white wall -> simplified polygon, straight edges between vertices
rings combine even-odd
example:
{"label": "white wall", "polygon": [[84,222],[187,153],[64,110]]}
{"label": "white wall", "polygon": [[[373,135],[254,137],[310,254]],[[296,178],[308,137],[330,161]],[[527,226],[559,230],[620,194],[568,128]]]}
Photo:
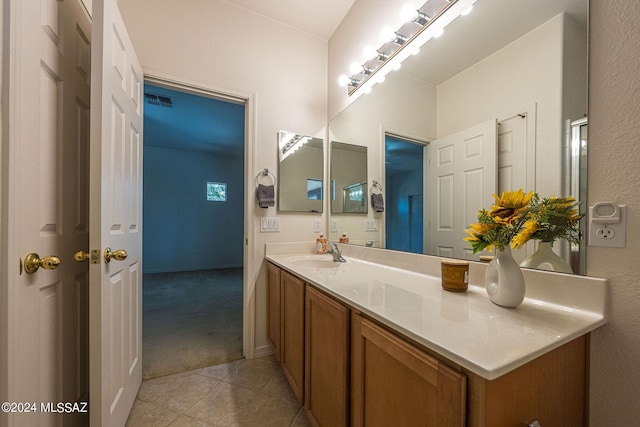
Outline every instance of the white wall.
{"label": "white wall", "polygon": [[609,278],[610,322],[592,334],[591,350],[591,427],[638,425],[640,418],[638,399],[640,383],[640,264],[638,260],[640,251],[640,193],[637,188],[640,183],[640,79],[637,74],[640,69],[640,6],[637,0],[591,0],[590,12],[589,123],[588,198],[590,204],[600,201],[610,200],[628,206],[627,243],[624,249],[589,247],[587,255],[587,275]]}
{"label": "white wall", "polygon": [[[243,267],[243,193],[243,158],[205,152],[162,148],[145,145],[144,152],[143,267],[143,273],[189,271]],[[227,196],[224,202],[206,200],[206,182],[226,183]]]}
{"label": "white wall", "polygon": [[[255,150],[250,154],[255,162],[255,170],[246,170],[246,179],[252,182],[257,174],[264,168],[277,172],[277,132],[283,130],[324,138],[326,118],[327,64],[327,41],[268,19],[221,0],[194,0],[172,1],[137,0],[119,2],[120,9],[145,73],[159,74],[174,80],[199,84],[206,87],[255,96],[256,101],[255,128]],[[262,209],[256,206],[250,214],[256,234],[247,236],[254,244],[253,265],[245,265],[249,275],[249,300],[255,302],[256,350],[270,352],[266,339],[265,269],[263,265],[264,245],[267,241],[286,241],[313,240],[316,236],[313,232],[313,218],[322,218],[321,214],[295,214],[277,213],[275,208]],[[282,232],[259,234],[260,216],[280,216]]]}

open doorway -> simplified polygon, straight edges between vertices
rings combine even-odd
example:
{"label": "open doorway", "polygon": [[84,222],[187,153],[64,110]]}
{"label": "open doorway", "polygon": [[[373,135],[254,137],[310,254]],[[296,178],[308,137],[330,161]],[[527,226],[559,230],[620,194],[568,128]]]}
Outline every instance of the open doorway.
{"label": "open doorway", "polygon": [[193,93],[180,88],[148,83],[145,83],[143,196],[143,380],[239,359],[243,356],[243,278],[245,105],[243,101],[218,97],[214,94]]}
{"label": "open doorway", "polygon": [[424,151],[425,144],[387,134],[385,138],[385,177],[387,206],[385,218],[385,248],[390,249],[416,253],[423,253],[424,205],[423,199]]}

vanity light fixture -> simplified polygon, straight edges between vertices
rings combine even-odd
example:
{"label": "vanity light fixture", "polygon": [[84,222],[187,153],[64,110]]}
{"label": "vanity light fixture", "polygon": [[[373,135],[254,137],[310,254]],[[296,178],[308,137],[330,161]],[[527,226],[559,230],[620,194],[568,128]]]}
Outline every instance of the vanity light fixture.
{"label": "vanity light fixture", "polygon": [[410,3],[404,5],[401,10],[400,15],[403,22],[414,22],[422,26],[426,24],[431,18],[425,13],[412,4]]}
{"label": "vanity light fixture", "polygon": [[379,35],[384,44],[378,49],[370,46],[366,47],[363,53],[365,63],[352,63],[350,75],[343,74],[339,78],[339,84],[347,89],[349,95],[356,98],[364,93],[369,93],[374,85],[383,81],[386,75],[393,70],[399,69],[402,63],[407,57],[417,54],[421,46],[431,39],[440,37],[443,33],[445,27],[459,16],[467,15],[478,0],[430,0],[418,8],[410,4],[404,6],[401,11],[401,17],[405,23],[396,31],[386,26]]}
{"label": "vanity light fixture", "polygon": [[281,132],[280,144],[279,148],[280,148],[282,154],[281,161],[290,155],[294,153],[308,142],[310,138],[302,135],[285,132]]}

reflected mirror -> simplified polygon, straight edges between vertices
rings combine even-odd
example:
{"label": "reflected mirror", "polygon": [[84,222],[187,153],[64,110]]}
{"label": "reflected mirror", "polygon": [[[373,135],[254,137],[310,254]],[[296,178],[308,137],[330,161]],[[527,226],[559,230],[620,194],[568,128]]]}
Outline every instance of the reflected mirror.
{"label": "reflected mirror", "polygon": [[[337,241],[342,233],[349,232],[350,243],[406,250],[420,249],[427,254],[475,260],[482,254],[472,254],[463,230],[475,221],[478,209],[491,207],[493,194],[512,189],[538,192],[541,197],[572,195],[582,203],[581,212],[586,210],[584,195],[574,193],[573,188],[583,188],[587,173],[571,174],[571,124],[587,116],[587,0],[478,0],[470,14],[448,24],[442,37],[428,41],[417,54],[403,62],[401,69],[390,74],[368,94],[361,96],[330,122],[329,139],[345,141],[369,148],[367,181],[381,183],[386,204],[384,213],[369,211],[366,220],[333,216],[329,217],[329,239]],[[424,145],[422,188],[399,194],[397,178],[389,176],[385,165],[392,161],[384,144],[390,137]],[[466,155],[487,159],[475,169],[456,169],[455,182],[465,182],[464,186],[446,186],[448,174],[435,168],[437,162],[462,160]],[[553,249],[571,263],[574,272],[584,274],[584,246],[577,251],[559,240]],[[533,241],[513,254],[518,262],[531,254],[537,249]],[[419,211],[420,199],[424,220],[418,225],[411,214]],[[389,210],[405,216],[386,221]],[[422,244],[416,243],[416,228],[421,226]],[[404,223],[401,228],[390,229],[388,223]]]}
{"label": "reflected mirror", "polygon": [[330,158],[331,164],[331,174],[330,178],[331,194],[331,213],[352,214],[365,214],[368,212],[367,169],[367,147],[332,141]]}
{"label": "reflected mirror", "polygon": [[324,156],[323,139],[282,131],[278,133],[279,149],[278,209],[282,211],[295,212],[323,212],[323,170]]}

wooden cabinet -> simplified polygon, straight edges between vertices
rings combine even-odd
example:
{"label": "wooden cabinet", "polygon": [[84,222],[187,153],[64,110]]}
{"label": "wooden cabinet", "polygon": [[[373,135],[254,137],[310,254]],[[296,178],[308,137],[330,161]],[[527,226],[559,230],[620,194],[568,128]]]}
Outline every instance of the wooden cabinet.
{"label": "wooden cabinet", "polygon": [[582,336],[494,380],[487,380],[373,320],[288,272],[268,262],[267,271],[268,337],[285,375],[299,401],[304,404],[310,425],[327,427],[344,426],[456,426],[483,427],[524,426],[534,419],[544,426],[581,426],[587,424],[589,335]]}
{"label": "wooden cabinet", "polygon": [[280,275],[281,311],[280,322],[281,356],[280,361],[284,374],[292,388],[299,402],[303,404],[304,380],[304,330],[305,282],[285,271],[281,271]]}
{"label": "wooden cabinet", "polygon": [[588,398],[588,370],[589,336],[585,335],[535,359],[525,365],[491,381],[484,379],[468,371],[468,426],[473,427],[514,426],[525,426],[533,420],[537,420],[542,426],[556,426],[577,427],[588,425],[588,417],[586,413]]}
{"label": "wooden cabinet", "polygon": [[267,263],[267,338],[273,349],[276,358],[280,363],[284,374],[300,403],[304,403],[303,399],[304,385],[304,328],[305,282],[270,263]]}
{"label": "wooden cabinet", "polygon": [[351,425],[372,427],[379,426],[453,426],[465,426],[466,377],[450,368],[413,345],[357,314],[353,314],[351,332]]}
{"label": "wooden cabinet", "polygon": [[281,359],[281,346],[280,331],[281,325],[280,321],[281,311],[281,301],[280,268],[270,263],[267,263],[267,339],[273,349],[275,357],[279,362]]}
{"label": "wooden cabinet", "polygon": [[313,426],[324,426],[337,427],[349,425],[349,319],[350,311],[348,307],[307,284],[306,293],[305,320],[305,408],[308,419]]}

